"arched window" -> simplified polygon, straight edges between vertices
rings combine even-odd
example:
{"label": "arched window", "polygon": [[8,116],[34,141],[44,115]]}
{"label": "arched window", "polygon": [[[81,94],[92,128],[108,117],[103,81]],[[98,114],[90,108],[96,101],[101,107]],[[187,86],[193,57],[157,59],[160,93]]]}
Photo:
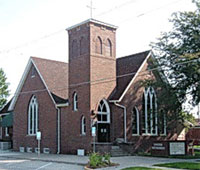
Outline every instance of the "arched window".
{"label": "arched window", "polygon": [[73,95],[73,110],[76,111],[78,110],[78,97],[76,91]]}
{"label": "arched window", "polygon": [[142,133],[145,134],[146,132],[146,124],[147,120],[146,122],[146,116],[145,111],[146,113],[145,108],[146,110],[145,103],[145,93],[143,94],[142,103]]}
{"label": "arched window", "polygon": [[106,100],[104,99],[100,101],[97,112],[97,117],[98,123],[110,123],[110,109],[108,104]]}
{"label": "arched window", "polygon": [[77,57],[78,55],[78,45],[77,40],[73,40],[72,45],[72,57]]}
{"label": "arched window", "polygon": [[150,88],[145,89],[144,95],[144,99],[143,101],[144,103],[143,108],[144,106],[143,113],[143,118],[145,122],[143,126],[144,126],[143,129],[145,129],[145,133],[143,130],[143,133],[153,135],[157,135],[158,131],[157,120],[157,101],[155,92],[153,88],[152,87],[148,87]]}
{"label": "arched window", "polygon": [[132,135],[139,135],[139,113],[137,108],[135,107],[134,106],[132,113]]}
{"label": "arched window", "polygon": [[103,54],[102,51],[102,41],[100,37],[99,36],[96,40],[95,47],[95,52],[98,54]]}
{"label": "arched window", "polygon": [[84,116],[82,116],[81,121],[81,134],[84,135],[86,134],[86,120]]}
{"label": "arched window", "polygon": [[30,101],[29,105],[28,114],[28,135],[35,135],[38,130],[38,104],[37,100],[35,96],[33,96]]}
{"label": "arched window", "polygon": [[166,115],[162,109],[161,112],[159,115],[159,131],[160,135],[167,135],[167,133],[166,126],[167,126],[166,123],[167,125],[166,119]]}
{"label": "arched window", "polygon": [[83,37],[81,37],[80,44],[80,55],[82,55],[87,53],[87,48],[86,39]]}
{"label": "arched window", "polygon": [[112,56],[112,44],[110,40],[111,39],[107,39],[105,48],[105,52],[106,56]]}

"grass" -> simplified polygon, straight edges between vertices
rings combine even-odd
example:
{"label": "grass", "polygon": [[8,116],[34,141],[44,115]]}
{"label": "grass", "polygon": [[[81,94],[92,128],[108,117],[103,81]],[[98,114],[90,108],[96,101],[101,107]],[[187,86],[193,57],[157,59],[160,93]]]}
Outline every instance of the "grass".
{"label": "grass", "polygon": [[161,169],[155,168],[151,168],[141,167],[128,167],[130,168],[121,169],[124,170],[163,170]]}
{"label": "grass", "polygon": [[141,156],[144,156],[157,157],[174,158],[185,159],[196,159],[200,158],[200,151],[195,151],[195,156],[189,155],[175,156],[153,156],[149,153],[140,153],[137,155]]}
{"label": "grass", "polygon": [[159,164],[153,165],[156,166],[164,167],[173,168],[180,168],[181,170],[181,168],[185,169],[194,170],[200,170],[200,163],[186,162],[174,162],[176,163],[171,163]]}

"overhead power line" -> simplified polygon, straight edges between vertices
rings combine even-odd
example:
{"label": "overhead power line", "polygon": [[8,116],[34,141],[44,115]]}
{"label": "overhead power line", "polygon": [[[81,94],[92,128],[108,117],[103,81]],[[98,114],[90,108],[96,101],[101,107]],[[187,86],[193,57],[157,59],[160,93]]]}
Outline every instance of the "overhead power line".
{"label": "overhead power line", "polygon": [[[129,76],[133,76],[138,73],[136,72],[132,72],[130,73],[124,74],[114,77],[107,78],[95,80],[96,81],[89,81],[73,84],[69,85],[71,86],[65,87],[60,87],[52,88],[51,90],[63,91],[68,90],[68,89],[77,87],[82,86],[89,84],[94,85],[104,83],[113,82],[111,81],[116,81],[116,78],[121,78]],[[35,93],[47,91],[49,89],[41,89],[37,90],[34,90],[28,91],[17,93],[13,93],[13,96],[20,95],[18,94],[22,94],[25,95],[23,94]],[[164,71],[162,67],[160,66],[158,67],[157,67],[143,71],[140,71],[140,74],[137,76],[144,76],[147,72],[151,72],[157,70],[162,70]],[[193,62],[199,61],[200,63],[200,59],[193,59],[191,60],[182,62],[174,64],[174,66],[182,65],[187,64]]]}
{"label": "overhead power line", "polygon": [[[63,28],[59,30],[49,34],[47,34],[37,39],[26,42],[27,43],[20,44],[14,47],[12,47],[8,49],[6,49],[0,50],[0,54],[9,53],[13,51],[14,50],[15,50],[38,43],[41,40],[43,40],[56,35],[60,33],[65,31],[65,28]],[[119,24],[125,22],[134,18],[138,18],[149,14],[150,13],[151,13],[155,11],[163,8],[167,6],[172,5],[178,2],[183,0],[177,0],[175,1],[174,1],[165,5],[159,7],[145,12],[131,17],[123,20],[119,22]],[[100,16],[105,15],[115,10],[121,9],[120,8],[130,4],[133,3],[135,3],[136,0],[132,0],[128,1],[120,5],[116,6],[115,7],[101,13],[95,16]]]}

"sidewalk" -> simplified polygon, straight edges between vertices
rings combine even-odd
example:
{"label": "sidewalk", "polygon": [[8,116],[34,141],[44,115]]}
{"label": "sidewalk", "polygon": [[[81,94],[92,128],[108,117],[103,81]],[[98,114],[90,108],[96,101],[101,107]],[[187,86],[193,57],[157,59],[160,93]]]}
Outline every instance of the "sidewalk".
{"label": "sidewalk", "polygon": [[8,158],[23,159],[35,161],[40,161],[51,162],[62,163],[71,164],[80,165],[84,165],[88,163],[88,157],[86,156],[69,155],[59,154],[43,154],[43,153],[39,155],[36,153],[22,153],[18,152],[4,151],[0,151],[0,157]]}
{"label": "sidewalk", "polygon": [[[25,153],[4,151],[0,151],[0,157],[9,158],[19,159],[23,159],[35,161],[42,161],[49,162],[62,163],[75,165],[79,165],[83,166],[88,163],[88,157],[86,156],[69,155],[59,154],[40,154],[38,157],[38,154],[34,153]],[[132,156],[126,156],[124,157],[113,157],[112,156],[111,161],[115,163],[119,163],[120,165],[115,167],[101,168],[98,170],[120,170],[124,168],[138,166],[148,167],[152,167],[155,164],[173,162],[194,162],[197,160],[193,159],[174,159],[164,158],[152,157]],[[160,168],[162,169],[166,169],[173,170],[172,168]]]}

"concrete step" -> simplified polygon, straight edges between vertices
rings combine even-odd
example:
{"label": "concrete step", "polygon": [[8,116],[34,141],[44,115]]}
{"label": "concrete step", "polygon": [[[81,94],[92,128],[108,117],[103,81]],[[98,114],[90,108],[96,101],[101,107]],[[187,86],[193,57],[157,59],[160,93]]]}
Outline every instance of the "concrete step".
{"label": "concrete step", "polygon": [[112,151],[114,149],[120,149],[120,147],[118,146],[111,146]]}
{"label": "concrete step", "polygon": [[111,156],[115,157],[120,156],[129,156],[130,154],[124,151],[118,146],[112,146],[111,149]]}

